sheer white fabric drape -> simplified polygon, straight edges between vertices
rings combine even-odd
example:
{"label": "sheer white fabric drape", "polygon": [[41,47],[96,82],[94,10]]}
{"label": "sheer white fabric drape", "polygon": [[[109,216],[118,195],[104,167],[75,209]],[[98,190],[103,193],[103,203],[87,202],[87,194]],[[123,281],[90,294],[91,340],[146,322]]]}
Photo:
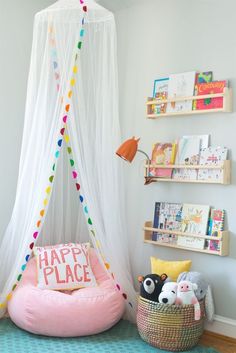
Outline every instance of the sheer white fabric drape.
{"label": "sheer white fabric drape", "polygon": [[[76,79],[67,126],[76,167],[79,172],[79,176],[97,238],[121,288],[128,295],[127,308],[127,317],[132,320],[135,318],[135,309],[136,295],[132,284],[128,253],[128,246],[125,214],[124,191],[122,177],[122,162],[116,158],[115,151],[120,142],[119,124],[116,49],[116,33],[113,15],[92,1],[86,0],[88,10],[85,21],[85,34],[78,62],[78,72]],[[74,57],[81,27],[82,14],[80,0],[61,0],[45,10],[37,14],[35,18],[33,42],[27,97],[24,129],[17,190],[15,203],[11,219],[0,247],[0,266],[1,270],[0,283],[0,302],[4,301],[16,280],[26,255],[30,253],[29,248],[45,195],[45,190],[53,163],[63,114],[61,99],[69,89]],[[76,190],[71,181],[71,172],[67,154],[61,151],[52,194],[41,233],[37,243],[52,244],[63,242],[80,241],[88,239],[88,231]],[[52,63],[49,30],[51,24],[54,29],[61,84],[61,89],[57,93]],[[128,302],[134,304],[132,309]],[[3,308],[0,313],[4,313]]]}

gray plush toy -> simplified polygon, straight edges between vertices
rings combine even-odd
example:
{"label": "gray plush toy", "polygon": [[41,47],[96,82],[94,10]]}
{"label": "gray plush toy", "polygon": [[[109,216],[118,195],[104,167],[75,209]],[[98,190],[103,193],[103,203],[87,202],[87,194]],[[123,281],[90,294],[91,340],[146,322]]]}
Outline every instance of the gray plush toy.
{"label": "gray plush toy", "polygon": [[212,293],[210,285],[202,274],[198,272],[183,272],[178,276],[177,283],[184,280],[190,281],[192,283],[196,283],[198,287],[196,291],[195,289],[195,294],[198,300],[201,300],[205,298],[205,304],[206,314],[208,321],[213,321],[214,317],[214,311],[215,313],[214,306],[214,302]]}

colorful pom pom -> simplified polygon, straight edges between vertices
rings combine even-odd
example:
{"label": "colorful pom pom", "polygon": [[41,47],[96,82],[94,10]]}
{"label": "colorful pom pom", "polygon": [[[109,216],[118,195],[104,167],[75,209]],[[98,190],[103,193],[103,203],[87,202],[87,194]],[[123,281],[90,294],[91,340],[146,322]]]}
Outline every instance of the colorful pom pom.
{"label": "colorful pom pom", "polygon": [[77,177],[77,173],[78,172],[74,171],[72,173],[73,178],[76,179]]}
{"label": "colorful pom pom", "polygon": [[51,187],[49,187],[51,186],[47,187],[45,191],[46,191],[47,194],[50,194],[51,191]]}
{"label": "colorful pom pom", "polygon": [[36,231],[33,235],[33,238],[36,239],[37,239],[39,233],[37,232]]}
{"label": "colorful pom pom", "polygon": [[49,178],[50,183],[52,183],[54,179],[54,176],[52,174]]}

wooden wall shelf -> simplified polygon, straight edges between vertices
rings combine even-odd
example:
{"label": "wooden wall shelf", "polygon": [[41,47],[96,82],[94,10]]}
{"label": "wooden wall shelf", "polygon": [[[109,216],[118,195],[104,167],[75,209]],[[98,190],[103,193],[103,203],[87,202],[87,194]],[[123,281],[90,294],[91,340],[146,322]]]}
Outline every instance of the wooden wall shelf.
{"label": "wooden wall shelf", "polygon": [[[216,184],[220,184],[227,185],[231,183],[231,162],[230,160],[226,160],[220,165],[175,165],[177,164],[171,165],[163,165],[149,164],[147,160],[145,166],[145,180],[146,180],[145,184],[148,184],[152,182],[167,182],[190,183],[199,183]],[[151,168],[162,169],[183,169],[188,170],[186,169],[197,170],[201,169],[212,170],[222,170],[222,179],[216,180],[206,179],[208,180],[197,180],[179,179],[165,178],[155,177],[149,176],[149,169]]]}
{"label": "wooden wall shelf", "polygon": [[[215,237],[207,235],[200,235],[176,231],[164,230],[163,229],[153,228],[152,223],[153,222],[149,221],[145,223],[144,230],[144,242],[149,244],[153,244],[153,245],[166,247],[179,249],[191,251],[204,253],[214,255],[223,256],[227,256],[229,252],[229,232],[227,231],[222,231],[220,237]],[[152,240],[152,232],[158,232],[164,234],[173,234],[178,236],[186,236],[204,239],[215,240],[219,240],[220,242],[220,251],[215,251],[207,249],[199,249],[184,247],[185,246],[180,246],[176,244],[167,243],[155,241]]]}
{"label": "wooden wall shelf", "polygon": [[[148,97],[147,104],[146,102],[147,108],[147,118],[152,119],[168,116],[194,115],[197,114],[220,113],[228,113],[233,111],[232,90],[231,88],[225,87],[223,93],[211,94],[204,95],[198,96],[194,96],[176,97],[170,98],[163,100],[158,100],[151,98],[153,97]],[[196,110],[185,111],[164,113],[160,114],[153,114],[152,111],[152,105],[162,104],[166,103],[186,101],[192,101],[202,99],[212,98],[216,98],[219,97],[223,97],[223,107],[221,108],[212,109]]]}

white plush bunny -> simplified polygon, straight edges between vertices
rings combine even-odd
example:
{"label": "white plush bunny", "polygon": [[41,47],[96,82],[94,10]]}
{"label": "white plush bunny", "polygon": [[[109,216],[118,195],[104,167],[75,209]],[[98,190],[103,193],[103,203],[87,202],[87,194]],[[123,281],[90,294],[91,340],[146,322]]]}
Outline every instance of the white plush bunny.
{"label": "white plush bunny", "polygon": [[170,305],[175,304],[177,293],[177,283],[173,282],[166,282],[162,288],[162,291],[159,296],[159,303],[168,304]]}
{"label": "white plush bunny", "polygon": [[188,304],[193,304],[194,306],[194,312],[195,320],[200,320],[201,316],[200,304],[199,303],[197,297],[196,297],[194,292],[197,288],[197,284],[193,283],[189,281],[182,281],[178,283],[177,292],[176,304],[181,304],[179,305]]}

